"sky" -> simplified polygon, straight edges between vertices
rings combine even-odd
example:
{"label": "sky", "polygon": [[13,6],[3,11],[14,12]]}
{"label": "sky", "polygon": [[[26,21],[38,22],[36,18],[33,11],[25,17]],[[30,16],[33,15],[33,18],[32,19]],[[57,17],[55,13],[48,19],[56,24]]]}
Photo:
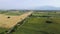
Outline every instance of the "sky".
{"label": "sky", "polygon": [[45,6],[49,6],[60,7],[60,0],[0,0],[0,9],[26,9],[38,7]]}

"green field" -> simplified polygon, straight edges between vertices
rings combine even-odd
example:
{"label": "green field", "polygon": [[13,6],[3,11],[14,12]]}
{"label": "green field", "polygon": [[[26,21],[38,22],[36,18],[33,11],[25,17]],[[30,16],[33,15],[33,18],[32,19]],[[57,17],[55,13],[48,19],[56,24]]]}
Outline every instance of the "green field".
{"label": "green field", "polygon": [[[0,14],[8,15],[13,16],[18,16],[24,13],[25,12],[18,11],[20,12],[15,12],[11,11],[7,12],[8,11],[0,11]],[[0,34],[3,33],[3,34],[7,32],[6,31],[10,30],[9,29],[3,28],[0,27]]]}
{"label": "green field", "polygon": [[[14,32],[10,33],[11,34],[60,34],[60,13],[58,12],[33,12],[32,15],[22,22],[23,23],[25,23],[21,26],[18,26],[16,27]],[[46,21],[51,21],[51,23],[47,23]],[[9,13],[8,12],[8,14],[9,14]],[[3,29],[3,31],[4,31],[4,30]]]}
{"label": "green field", "polygon": [[58,23],[46,23],[47,18],[43,18],[41,17],[39,18],[35,17],[31,17],[28,19],[27,20],[24,25],[19,28],[17,28],[19,29],[12,33],[13,34],[60,34],[60,24]]}
{"label": "green field", "polygon": [[0,34],[5,32],[5,31],[9,29],[1,28],[0,29]]}
{"label": "green field", "polygon": [[19,11],[0,11],[0,14],[10,15],[13,16],[17,16],[23,14],[25,12]]}
{"label": "green field", "polygon": [[[47,11],[46,13],[42,13],[42,14],[41,13],[39,14],[37,12],[36,13],[33,13],[33,15],[29,18],[27,20],[25,20],[25,22],[24,22],[25,24],[21,26],[22,27],[18,26],[17,30],[14,32],[10,34],[60,34],[60,17],[59,16],[57,16],[58,15],[58,13],[57,14],[53,12],[54,14],[53,14],[54,16],[52,16],[52,13],[49,14],[50,16],[52,16],[53,18],[50,18],[50,17],[48,18],[48,17],[38,17],[38,16],[47,16],[48,15]],[[46,23],[47,20],[51,20],[52,23]],[[38,15],[36,15],[37,13]],[[34,18],[33,16],[35,16]],[[55,15],[56,14],[56,15]],[[20,27],[20,28],[19,27]]]}

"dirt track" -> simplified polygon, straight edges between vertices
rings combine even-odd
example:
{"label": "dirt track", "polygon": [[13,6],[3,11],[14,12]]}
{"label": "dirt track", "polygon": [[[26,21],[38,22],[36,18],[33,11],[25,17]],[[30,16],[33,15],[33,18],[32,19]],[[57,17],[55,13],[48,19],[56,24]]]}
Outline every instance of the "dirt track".
{"label": "dirt track", "polygon": [[10,16],[10,18],[6,18],[9,16],[5,15],[0,14],[0,27],[6,28],[10,28],[15,26],[18,22],[20,22],[29,16],[32,12],[29,12],[25,13],[19,16]]}

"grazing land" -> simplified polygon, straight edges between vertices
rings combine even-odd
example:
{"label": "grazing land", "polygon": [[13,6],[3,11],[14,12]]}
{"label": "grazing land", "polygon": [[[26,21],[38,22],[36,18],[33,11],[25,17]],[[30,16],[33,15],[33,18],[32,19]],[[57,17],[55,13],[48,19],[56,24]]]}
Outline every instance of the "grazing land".
{"label": "grazing land", "polygon": [[[11,34],[60,34],[60,16],[58,16],[59,14],[58,13],[54,13],[54,12],[42,12],[43,13],[35,12],[32,14],[32,16],[23,22],[23,23],[26,23],[23,25],[21,27],[19,25],[16,31]],[[47,23],[46,21],[51,21],[51,23]],[[47,16],[51,16],[51,17],[47,17]],[[38,14],[38,15],[37,15]],[[20,27],[20,28],[19,28]]]}
{"label": "grazing land", "polygon": [[29,16],[32,12],[29,12],[25,13],[19,16],[12,16],[4,15],[0,14],[0,27],[8,28],[12,28],[14,26],[19,22],[23,20]]}
{"label": "grazing land", "polygon": [[23,14],[25,12],[21,11],[0,11],[0,14],[3,14],[13,16],[18,16]]}
{"label": "grazing land", "polygon": [[[26,18],[27,19],[21,22],[22,23],[24,24],[20,26],[16,26],[13,32],[9,33],[12,34],[60,34],[60,12],[58,11],[34,11],[30,16]],[[23,16],[23,17],[22,17],[21,18],[25,19],[23,18],[24,16],[25,18],[25,15],[28,15],[30,13],[25,13],[19,16],[20,17],[20,16],[24,15]],[[0,29],[1,32],[6,30],[7,29],[1,28]],[[20,21],[20,19],[19,19],[18,16],[14,15],[13,17],[17,16],[15,17],[17,17],[16,19],[19,20],[18,22]],[[13,19],[14,19],[15,22],[13,23],[15,24],[16,21],[17,22],[14,17]],[[12,20],[11,24],[13,22]],[[9,16],[11,16],[10,14]],[[8,22],[7,20],[6,22]],[[5,15],[6,15],[6,14],[5,13]],[[3,21],[3,20],[2,19],[2,21]],[[3,29],[3,30],[2,31],[2,29]]]}
{"label": "grazing land", "polygon": [[[21,15],[15,16],[14,14],[13,16],[4,14],[5,13],[1,14],[0,15],[0,30],[1,28],[0,33],[8,30],[12,28],[19,22],[20,22],[29,16],[32,12],[27,12]],[[2,31],[2,29],[3,29],[3,30]]]}

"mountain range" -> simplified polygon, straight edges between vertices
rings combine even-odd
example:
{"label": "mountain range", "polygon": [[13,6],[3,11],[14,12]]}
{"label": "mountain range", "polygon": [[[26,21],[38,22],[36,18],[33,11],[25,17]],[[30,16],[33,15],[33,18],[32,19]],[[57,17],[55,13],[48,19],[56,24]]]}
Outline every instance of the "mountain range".
{"label": "mountain range", "polygon": [[31,10],[60,10],[60,7],[56,7],[50,6],[43,6],[39,7],[35,7],[30,9]]}

